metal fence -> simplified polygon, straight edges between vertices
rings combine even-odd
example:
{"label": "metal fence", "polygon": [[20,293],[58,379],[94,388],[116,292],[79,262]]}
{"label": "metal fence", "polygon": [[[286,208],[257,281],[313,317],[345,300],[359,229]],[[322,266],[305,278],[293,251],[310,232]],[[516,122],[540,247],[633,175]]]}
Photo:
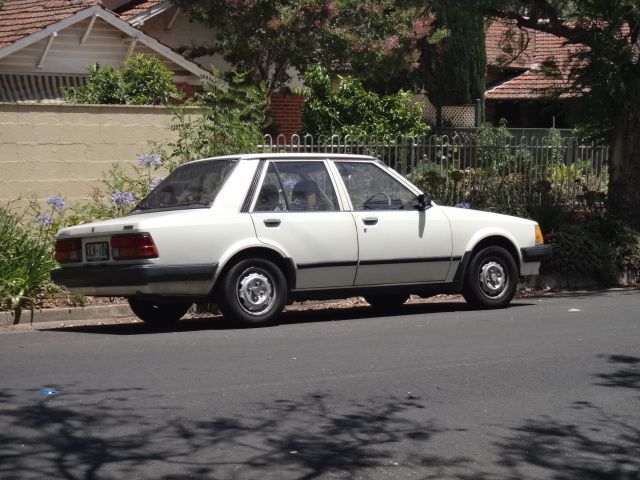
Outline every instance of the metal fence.
{"label": "metal fence", "polygon": [[539,134],[529,137],[511,135],[499,137],[484,136],[473,128],[450,135],[432,135],[417,137],[356,138],[352,137],[296,135],[272,137],[268,134],[260,148],[271,152],[298,152],[363,154],[377,157],[402,174],[417,178],[424,173],[441,178],[441,193],[451,202],[462,200],[471,193],[487,188],[490,181],[501,187],[506,183],[510,184],[511,192],[520,189],[519,194],[528,195],[541,185],[554,189],[569,198],[577,198],[586,191],[602,192],[606,190],[608,176],[609,146],[586,144],[563,132],[554,131],[545,136]]}

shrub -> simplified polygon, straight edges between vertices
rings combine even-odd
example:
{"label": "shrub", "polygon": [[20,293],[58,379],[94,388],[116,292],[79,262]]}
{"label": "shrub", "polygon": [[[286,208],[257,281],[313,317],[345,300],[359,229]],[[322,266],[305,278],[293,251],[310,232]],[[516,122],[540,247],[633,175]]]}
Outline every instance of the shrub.
{"label": "shrub", "polygon": [[326,71],[321,66],[315,66],[305,73],[305,84],[308,89],[302,113],[302,133],[311,135],[366,136],[382,137],[386,135],[393,136],[403,135],[416,136],[428,133],[428,126],[422,121],[422,109],[412,98],[410,92],[401,91],[394,95],[382,96],[366,90],[357,78],[346,76],[341,78],[338,87],[334,86]]}
{"label": "shrub", "polygon": [[164,166],[170,170],[187,161],[214,156],[254,152],[264,139],[262,132],[267,123],[267,113],[269,102],[267,93],[268,89],[266,82],[255,85],[248,84],[246,75],[236,72],[230,72],[226,79],[218,72],[214,70],[213,75],[190,105],[199,107],[198,111],[190,111],[183,107],[177,107],[170,128],[177,133],[177,140],[152,146],[160,153]]}
{"label": "shrub", "polygon": [[621,221],[616,219],[605,213],[594,213],[557,226],[547,237],[546,241],[553,245],[554,251],[553,257],[543,264],[543,272],[587,277],[598,281],[602,284],[608,286],[617,284],[621,274],[626,270],[640,272],[640,234]]}
{"label": "shrub", "polygon": [[172,82],[173,73],[166,68],[158,58],[142,54],[138,54],[129,59],[124,65],[122,71],[118,71],[110,66],[101,65],[97,63],[89,67],[89,77],[85,86],[74,88],[63,88],[63,100],[72,103],[99,104],[118,104],[151,105],[169,104],[173,100],[179,98],[179,94]]}
{"label": "shrub", "polygon": [[57,212],[63,205],[62,200],[54,196],[48,203],[52,206],[48,213],[40,213],[33,219],[27,219],[26,211],[23,215],[16,214],[10,205],[0,207],[0,309],[13,309],[17,310],[24,306],[33,306],[37,294],[58,289],[50,280],[50,272],[56,265],[53,255],[52,241],[54,232],[57,226],[55,218]]}
{"label": "shrub", "polygon": [[138,155],[136,164],[127,171],[122,165],[116,164],[102,176],[102,187],[97,187],[92,190],[90,202],[72,206],[72,214],[68,215],[65,220],[67,225],[83,223],[101,219],[118,217],[128,214],[136,204],[163,180],[162,173],[166,170],[159,155],[155,153]]}

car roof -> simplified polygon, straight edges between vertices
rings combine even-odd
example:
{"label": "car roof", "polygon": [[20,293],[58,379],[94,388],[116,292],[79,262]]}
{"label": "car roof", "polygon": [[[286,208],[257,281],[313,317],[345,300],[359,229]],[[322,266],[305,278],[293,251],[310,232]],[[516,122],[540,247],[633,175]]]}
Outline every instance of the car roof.
{"label": "car roof", "polygon": [[361,160],[369,161],[378,160],[372,156],[362,155],[346,154],[324,153],[307,153],[285,152],[278,153],[258,153],[231,155],[207,158],[191,161],[193,162],[209,160],[238,159],[242,160],[265,159],[296,159],[300,160],[321,159]]}

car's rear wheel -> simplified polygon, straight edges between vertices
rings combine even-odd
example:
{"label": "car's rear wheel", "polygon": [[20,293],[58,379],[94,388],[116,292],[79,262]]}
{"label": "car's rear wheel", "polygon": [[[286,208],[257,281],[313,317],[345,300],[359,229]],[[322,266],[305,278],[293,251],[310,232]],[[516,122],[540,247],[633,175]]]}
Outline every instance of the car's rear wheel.
{"label": "car's rear wheel", "polygon": [[375,295],[368,295],[364,297],[367,302],[373,307],[378,310],[390,311],[391,310],[397,309],[403,305],[408,299],[410,295],[408,294],[377,294]]}
{"label": "car's rear wheel", "polygon": [[131,309],[137,317],[147,323],[155,325],[170,325],[175,323],[182,318],[191,306],[191,302],[170,302],[154,301],[142,298],[134,297],[128,299],[129,304]]}
{"label": "car's rear wheel", "polygon": [[516,292],[518,279],[518,271],[515,261],[510,253],[504,248],[497,246],[490,246],[478,251],[472,258],[466,273],[463,295],[468,304],[482,308],[500,308],[508,305]]}
{"label": "car's rear wheel", "polygon": [[220,288],[218,292],[218,303],[224,317],[235,325],[243,327],[252,327],[269,325],[282,311],[287,298],[287,285],[285,277],[279,267],[269,260],[260,258],[251,258],[242,260],[231,267],[222,278]]}

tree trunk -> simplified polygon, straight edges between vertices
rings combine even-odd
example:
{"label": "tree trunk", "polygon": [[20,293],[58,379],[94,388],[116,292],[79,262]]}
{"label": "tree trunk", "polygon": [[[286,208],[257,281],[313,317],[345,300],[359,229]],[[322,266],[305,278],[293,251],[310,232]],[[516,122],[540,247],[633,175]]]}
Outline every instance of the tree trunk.
{"label": "tree trunk", "polygon": [[620,217],[640,232],[640,79],[636,79],[629,90],[631,94],[626,104],[627,108],[616,124],[611,149],[608,195],[608,207],[610,212]]}

